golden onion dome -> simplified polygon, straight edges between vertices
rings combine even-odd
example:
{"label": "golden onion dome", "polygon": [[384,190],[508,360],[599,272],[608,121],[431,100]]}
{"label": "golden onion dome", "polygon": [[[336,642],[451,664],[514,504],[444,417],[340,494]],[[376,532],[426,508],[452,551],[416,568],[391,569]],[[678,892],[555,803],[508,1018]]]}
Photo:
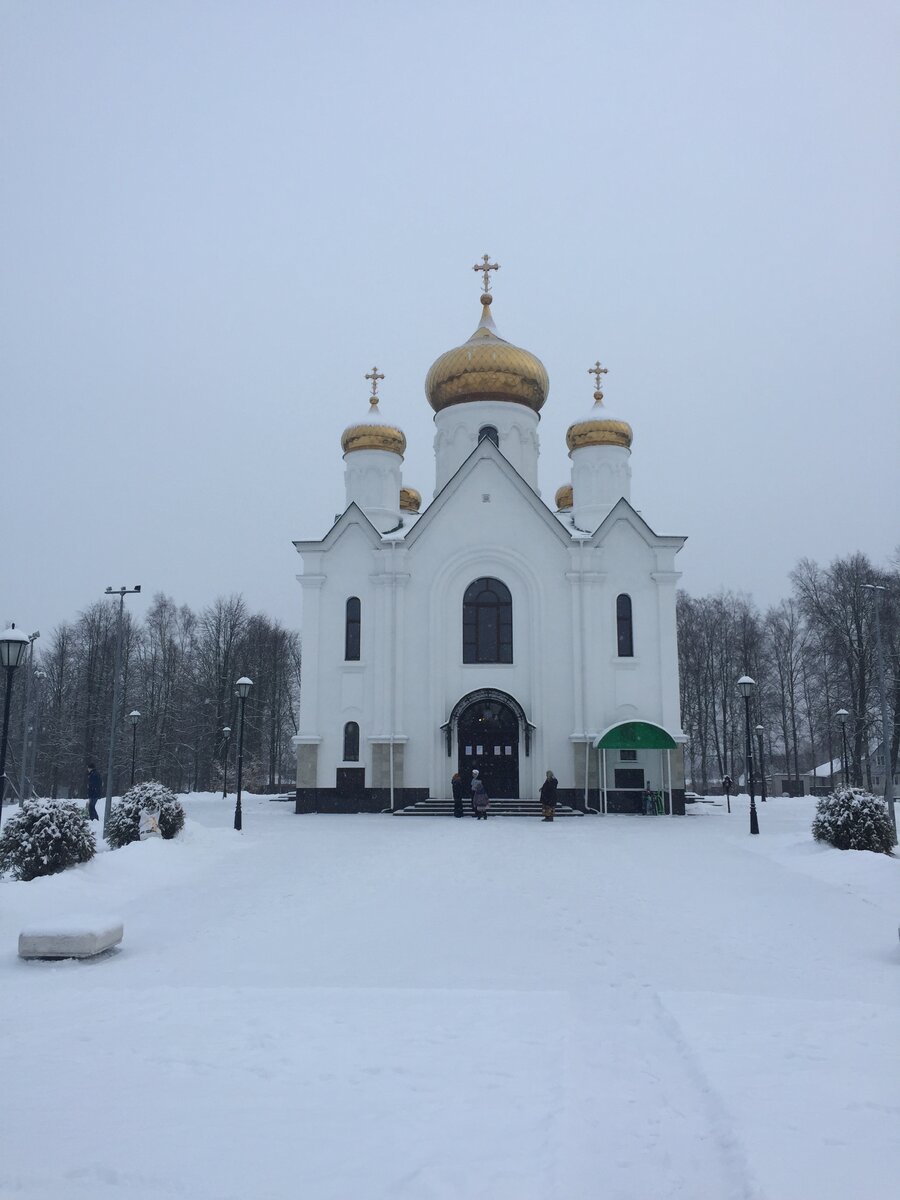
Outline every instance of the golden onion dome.
{"label": "golden onion dome", "polygon": [[573,505],[573,489],[571,484],[567,484],[560,487],[555,494],[555,500],[557,511],[567,511],[572,509]]}
{"label": "golden onion dome", "polygon": [[572,424],[567,431],[566,440],[569,451],[590,446],[610,445],[630,449],[633,438],[632,427],[625,421],[612,417],[603,403],[603,392],[599,389],[594,392],[595,403],[588,417]]}
{"label": "golden onion dome", "polygon": [[537,357],[499,337],[490,314],[491,295],[486,293],[481,297],[483,308],[481,320],[476,330],[466,343],[443,354],[431,366],[425,381],[425,391],[431,407],[438,412],[454,404],[481,401],[495,401],[520,403],[539,413],[549,393],[549,378],[545,368]]}
{"label": "golden onion dome", "polygon": [[401,487],[400,492],[400,510],[404,512],[414,513],[418,513],[421,505],[421,494],[415,489],[407,487]]}
{"label": "golden onion dome", "polygon": [[400,429],[385,422],[378,407],[378,397],[374,394],[370,399],[370,408],[365,420],[347,428],[342,435],[341,444],[344,454],[360,450],[378,450],[390,452],[402,457],[406,448],[406,437]]}

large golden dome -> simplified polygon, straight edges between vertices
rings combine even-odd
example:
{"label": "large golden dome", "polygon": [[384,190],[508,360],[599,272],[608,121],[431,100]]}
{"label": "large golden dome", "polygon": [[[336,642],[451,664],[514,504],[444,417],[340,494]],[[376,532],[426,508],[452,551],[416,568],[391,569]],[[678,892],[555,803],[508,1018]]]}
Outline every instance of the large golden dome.
{"label": "large golden dome", "polygon": [[483,308],[482,317],[477,329],[466,343],[441,355],[430,368],[424,385],[430,406],[437,412],[455,404],[479,401],[497,401],[523,404],[538,412],[546,400],[549,390],[549,379],[545,368],[537,357],[499,337],[490,314],[491,294],[482,295]]}
{"label": "large golden dome", "polygon": [[374,394],[370,399],[370,409],[365,420],[347,428],[341,436],[341,445],[344,453],[360,450],[378,450],[387,451],[398,455],[402,458],[406,448],[406,437],[399,428],[384,422],[378,407],[378,398]]}

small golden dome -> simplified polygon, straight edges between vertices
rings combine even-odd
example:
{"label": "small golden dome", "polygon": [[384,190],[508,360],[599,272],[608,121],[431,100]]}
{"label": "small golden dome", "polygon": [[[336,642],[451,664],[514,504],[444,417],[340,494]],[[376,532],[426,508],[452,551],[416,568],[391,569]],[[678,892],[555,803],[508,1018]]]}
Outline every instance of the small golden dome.
{"label": "small golden dome", "polygon": [[594,392],[595,403],[591,412],[586,419],[573,423],[568,429],[566,437],[567,446],[570,451],[590,446],[610,445],[630,449],[633,438],[632,428],[627,422],[611,417],[603,404],[603,392],[598,390]]}
{"label": "small golden dome", "polygon": [[387,451],[398,455],[402,458],[406,448],[406,437],[400,429],[384,422],[378,407],[378,398],[373,395],[370,399],[370,409],[365,420],[346,429],[342,435],[341,444],[344,453],[360,450],[376,450]]}
{"label": "small golden dome", "polygon": [[407,487],[401,487],[400,492],[400,510],[404,512],[418,513],[421,505],[421,494],[415,489]]}
{"label": "small golden dome", "polygon": [[555,494],[555,500],[557,511],[567,511],[572,509],[573,505],[573,489],[571,484],[567,484],[560,487]]}
{"label": "small golden dome", "polygon": [[436,412],[458,403],[478,401],[497,401],[524,404],[538,413],[546,400],[549,390],[549,379],[545,368],[538,358],[529,352],[513,345],[498,336],[489,310],[490,294],[482,295],[483,311],[478,328],[466,343],[441,355],[430,368],[424,385],[429,403]]}

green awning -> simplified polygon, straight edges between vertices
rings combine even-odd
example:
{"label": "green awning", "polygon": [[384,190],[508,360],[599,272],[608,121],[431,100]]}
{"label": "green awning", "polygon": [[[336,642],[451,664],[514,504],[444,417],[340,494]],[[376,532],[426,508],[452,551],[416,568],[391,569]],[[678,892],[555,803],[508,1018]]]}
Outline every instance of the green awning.
{"label": "green awning", "polygon": [[594,745],[594,749],[676,749],[676,741],[660,726],[650,723],[637,721],[620,724],[607,731]]}

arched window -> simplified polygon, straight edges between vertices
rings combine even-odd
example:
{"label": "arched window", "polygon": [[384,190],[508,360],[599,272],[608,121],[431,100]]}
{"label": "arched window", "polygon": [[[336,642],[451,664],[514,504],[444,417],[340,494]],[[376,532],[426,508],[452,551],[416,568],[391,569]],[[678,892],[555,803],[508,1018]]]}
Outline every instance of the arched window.
{"label": "arched window", "polygon": [[359,725],[355,722],[347,722],[344,727],[343,748],[343,762],[359,762]]}
{"label": "arched window", "polygon": [[465,592],[463,608],[463,663],[512,663],[512,603],[510,591],[502,582],[493,578],[483,577],[474,581]]}
{"label": "arched window", "polygon": [[478,434],[478,442],[487,439],[493,442],[493,444],[499,448],[499,434],[497,428],[492,425],[485,425],[480,428]]}
{"label": "arched window", "polygon": [[346,603],[345,636],[345,661],[360,661],[361,631],[361,604],[358,597],[349,597]]}
{"label": "arched window", "polygon": [[625,593],[618,595],[616,605],[617,637],[617,652],[619,657],[634,657],[633,642],[632,602],[630,596]]}

